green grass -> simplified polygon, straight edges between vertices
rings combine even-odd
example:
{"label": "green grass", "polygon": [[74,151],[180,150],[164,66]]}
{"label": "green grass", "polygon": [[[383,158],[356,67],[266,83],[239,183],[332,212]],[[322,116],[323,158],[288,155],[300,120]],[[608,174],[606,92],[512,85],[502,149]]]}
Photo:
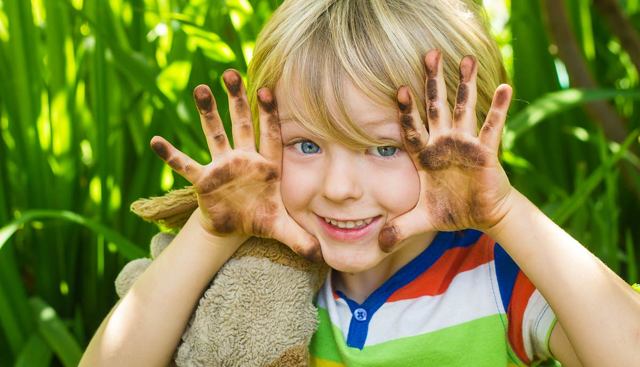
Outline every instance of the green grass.
{"label": "green grass", "polygon": [[[228,113],[220,76],[230,66],[244,73],[258,32],[280,1],[272,0],[30,0],[0,0],[0,181],[0,366],[17,365],[24,366],[75,365],[97,326],[115,302],[113,279],[127,260],[145,255],[148,241],[158,229],[129,213],[129,204],[141,197],[156,196],[189,183],[166,167],[147,146],[152,135],[162,135],[203,163],[209,159],[190,92],[200,82],[211,85],[223,116]],[[638,74],[623,47],[585,0],[571,0],[568,9],[585,60],[600,87],[593,90],[572,89],[559,60],[552,54],[538,1],[511,1],[509,26],[497,34],[516,93],[506,131],[502,157],[512,183],[627,281],[638,282],[637,254],[640,235],[640,187]],[[615,143],[602,134],[599,121],[591,120],[580,106],[592,100],[608,100],[626,123],[627,140]],[[627,1],[625,9],[632,20],[640,19],[638,1]]]}

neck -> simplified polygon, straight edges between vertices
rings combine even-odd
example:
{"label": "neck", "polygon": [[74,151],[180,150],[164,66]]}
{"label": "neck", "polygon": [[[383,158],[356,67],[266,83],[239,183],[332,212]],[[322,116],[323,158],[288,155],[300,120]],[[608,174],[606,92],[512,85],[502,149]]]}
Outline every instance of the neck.
{"label": "neck", "polygon": [[333,285],[334,289],[342,291],[347,296],[360,304],[364,302],[368,297],[398,271],[426,249],[431,243],[437,232],[430,232],[415,236],[410,238],[396,251],[385,257],[382,261],[372,268],[358,273],[352,273],[333,271]]}

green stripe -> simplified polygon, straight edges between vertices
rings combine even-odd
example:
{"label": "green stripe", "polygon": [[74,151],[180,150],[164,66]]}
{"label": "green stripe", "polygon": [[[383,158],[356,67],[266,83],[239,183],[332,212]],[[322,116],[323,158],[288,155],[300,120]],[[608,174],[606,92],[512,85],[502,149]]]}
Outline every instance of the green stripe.
{"label": "green stripe", "polygon": [[340,329],[331,323],[326,309],[319,308],[319,327],[310,344],[310,352],[313,356],[323,359],[344,363],[350,366],[420,366],[424,365],[469,366],[504,366],[510,363],[523,364],[519,361],[514,361],[509,356],[509,350],[505,328],[500,314],[485,317],[422,335],[403,338],[365,347],[363,350],[347,347]]}
{"label": "green stripe", "polygon": [[327,360],[341,362],[341,358],[334,340],[334,334],[338,337],[341,344],[345,344],[341,332],[336,327],[336,330],[332,330],[332,326],[328,312],[325,308],[318,307],[318,317],[319,321],[317,330],[312,337],[310,344],[310,351],[311,355]]}

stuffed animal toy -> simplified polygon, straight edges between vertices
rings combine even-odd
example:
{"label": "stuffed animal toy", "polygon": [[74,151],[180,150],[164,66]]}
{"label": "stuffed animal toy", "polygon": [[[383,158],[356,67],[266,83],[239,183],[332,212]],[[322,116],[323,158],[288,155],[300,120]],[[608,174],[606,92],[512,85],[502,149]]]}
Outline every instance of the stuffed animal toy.
{"label": "stuffed animal toy", "polygon": [[[313,298],[327,276],[328,267],[324,264],[315,264],[296,254],[285,245],[276,240],[250,237],[221,268],[203,294],[189,321],[174,356],[174,366],[308,366],[308,345],[317,327],[317,310],[313,303]],[[182,227],[197,206],[195,189],[190,186],[183,189],[171,191],[164,196],[138,200],[131,205],[131,210],[140,217],[174,231]],[[152,238],[150,247],[151,259],[136,259],[125,265],[115,282],[117,295],[122,298],[137,278],[171,241],[176,234],[162,231]]]}

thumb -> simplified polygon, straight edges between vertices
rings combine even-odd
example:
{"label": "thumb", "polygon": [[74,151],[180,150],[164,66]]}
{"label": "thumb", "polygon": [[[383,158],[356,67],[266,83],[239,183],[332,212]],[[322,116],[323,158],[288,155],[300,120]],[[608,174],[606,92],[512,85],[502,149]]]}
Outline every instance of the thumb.
{"label": "thumb", "polygon": [[425,213],[418,209],[415,209],[398,217],[397,217],[386,224],[382,229],[379,234],[378,240],[380,249],[384,252],[389,253],[393,251],[401,242],[413,235],[427,231],[427,222]]}
{"label": "thumb", "polygon": [[279,216],[280,220],[276,223],[273,238],[285,244],[298,254],[313,262],[320,263],[323,259],[320,244],[317,238],[306,231],[296,222],[291,217],[287,215],[285,216]]}

